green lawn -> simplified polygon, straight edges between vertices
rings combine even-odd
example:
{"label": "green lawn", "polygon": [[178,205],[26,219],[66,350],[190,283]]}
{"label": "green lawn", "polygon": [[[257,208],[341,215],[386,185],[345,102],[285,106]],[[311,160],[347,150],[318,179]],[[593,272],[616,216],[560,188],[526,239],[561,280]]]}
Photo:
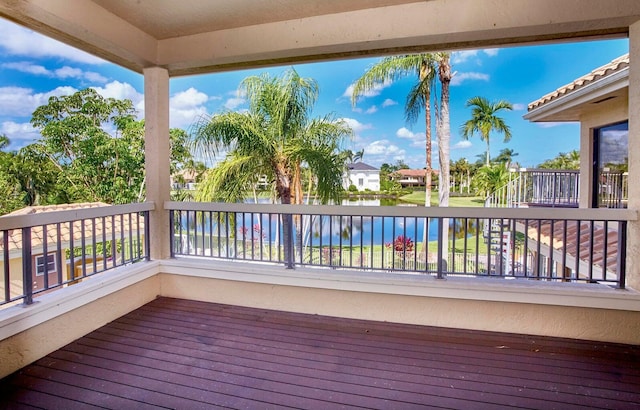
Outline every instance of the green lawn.
{"label": "green lawn", "polygon": [[[467,197],[460,197],[457,196],[449,198],[449,206],[454,207],[481,207],[484,205],[484,201],[482,197],[473,196]],[[424,198],[425,196],[424,191],[415,191],[412,193],[399,198],[401,201],[420,205],[424,205]],[[438,192],[432,192],[431,197],[431,206],[438,206],[439,199],[438,198]]]}

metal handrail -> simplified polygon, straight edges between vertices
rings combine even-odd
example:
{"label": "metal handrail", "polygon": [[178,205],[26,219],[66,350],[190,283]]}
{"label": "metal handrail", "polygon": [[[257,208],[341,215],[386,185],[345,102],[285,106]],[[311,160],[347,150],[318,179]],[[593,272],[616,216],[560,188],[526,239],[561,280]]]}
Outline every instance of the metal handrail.
{"label": "metal handrail", "polygon": [[[422,207],[358,207],[223,203],[165,202],[164,207],[170,211],[172,257],[197,257],[281,264],[286,267],[307,266],[322,268],[430,274],[440,278],[450,275],[520,278],[564,282],[596,282],[624,288],[625,267],[623,255],[626,245],[626,223],[637,218],[637,211],[622,209],[554,209],[553,214],[547,209],[432,208]],[[285,236],[285,216],[293,221],[290,234]]]}

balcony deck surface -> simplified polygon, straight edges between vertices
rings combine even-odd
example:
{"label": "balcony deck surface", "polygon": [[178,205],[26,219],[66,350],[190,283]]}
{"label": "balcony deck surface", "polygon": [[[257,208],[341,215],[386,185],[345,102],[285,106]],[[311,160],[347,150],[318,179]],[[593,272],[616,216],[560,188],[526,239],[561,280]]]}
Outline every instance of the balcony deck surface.
{"label": "balcony deck surface", "polygon": [[102,408],[125,409],[164,408],[196,409],[201,408],[300,408],[311,409],[356,408],[402,409],[423,408],[498,409],[502,408],[561,409],[608,408],[625,409],[640,408],[640,347],[551,338],[384,323],[281,312],[166,298],[160,298],[45,357],[0,381],[0,408]]}

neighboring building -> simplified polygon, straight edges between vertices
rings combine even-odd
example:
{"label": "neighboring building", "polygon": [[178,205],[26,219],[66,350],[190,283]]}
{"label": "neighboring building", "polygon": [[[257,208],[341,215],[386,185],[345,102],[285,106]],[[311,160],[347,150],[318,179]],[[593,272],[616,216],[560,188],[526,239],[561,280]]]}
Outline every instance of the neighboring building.
{"label": "neighboring building", "polygon": [[524,118],[534,122],[580,122],[580,168],[579,207],[584,208],[611,207],[627,207],[628,179],[629,137],[629,54],[625,54],[529,104],[528,111]]}
{"label": "neighboring building", "polygon": [[171,183],[172,189],[177,190],[183,189],[190,190],[195,190],[197,185],[196,186],[197,173],[193,170],[184,169],[171,176]]}
{"label": "neighboring building", "polygon": [[[77,221],[70,223],[61,223],[57,229],[52,224],[45,230],[41,224],[30,228],[31,236],[31,259],[33,286],[34,292],[45,288],[45,270],[48,276],[47,282],[51,286],[81,277],[83,272],[89,274],[94,271],[94,265],[98,271],[105,264],[103,255],[117,254],[116,245],[132,232],[142,240],[144,233],[144,219],[136,214],[129,214],[106,219],[99,217],[93,220]],[[8,258],[11,287],[12,291],[21,293],[23,280],[22,229],[9,230],[6,239],[0,234],[0,272],[4,272]],[[58,211],[75,211],[76,210],[111,206],[101,202],[66,204],[24,207],[4,216],[32,215]],[[112,248],[103,252],[101,248],[96,253],[89,249],[83,257],[70,258],[71,248],[77,249],[83,246],[90,247],[90,239],[85,238],[92,238],[98,246],[105,243]]]}
{"label": "neighboring building", "polygon": [[[401,169],[393,173],[392,178],[399,183],[403,187],[416,187],[425,186],[426,169]],[[437,185],[438,181],[438,171],[432,170],[432,186]]]}
{"label": "neighboring building", "polygon": [[[533,122],[580,122],[580,165],[578,193],[578,207],[583,208],[627,208],[628,198],[629,120],[629,54],[625,54],[530,103],[525,118]],[[526,229],[530,240],[549,241],[552,235],[557,243],[570,242],[579,245],[580,239],[593,235],[596,239],[594,247],[600,249],[604,242],[607,246],[606,254],[591,255],[587,250],[580,250],[578,258],[581,263],[590,263],[595,276],[602,275],[604,270],[610,268],[618,249],[618,232],[606,225],[587,226],[571,229],[548,223]],[[576,265],[576,251],[570,247],[564,255],[558,252],[554,255],[541,252],[546,258],[566,258],[569,266]],[[551,180],[554,189],[547,191],[554,203],[563,201],[558,177]],[[572,191],[576,190],[575,184],[565,184]],[[542,188],[534,186],[533,191]]]}
{"label": "neighboring building", "polygon": [[366,191],[364,190],[376,191],[380,191],[380,170],[372,166],[362,162],[347,164],[347,171],[343,177],[343,185],[345,189],[348,189],[350,185],[355,185],[359,191]]}

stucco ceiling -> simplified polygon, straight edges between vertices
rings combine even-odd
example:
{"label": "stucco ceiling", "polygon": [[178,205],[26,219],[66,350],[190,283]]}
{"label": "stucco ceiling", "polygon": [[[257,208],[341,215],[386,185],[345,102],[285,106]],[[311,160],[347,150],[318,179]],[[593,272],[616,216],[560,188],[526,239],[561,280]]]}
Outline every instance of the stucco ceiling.
{"label": "stucco ceiling", "polygon": [[138,72],[148,67],[164,67],[171,76],[362,56],[464,49],[541,42],[627,36],[630,24],[640,20],[640,0],[591,0],[569,1],[547,0],[198,0],[0,0],[0,15],[41,33]]}
{"label": "stucco ceiling", "polygon": [[413,0],[187,0],[92,0],[106,10],[129,22],[143,31],[157,39],[162,39],[255,25],[306,18],[316,16],[416,2]]}

